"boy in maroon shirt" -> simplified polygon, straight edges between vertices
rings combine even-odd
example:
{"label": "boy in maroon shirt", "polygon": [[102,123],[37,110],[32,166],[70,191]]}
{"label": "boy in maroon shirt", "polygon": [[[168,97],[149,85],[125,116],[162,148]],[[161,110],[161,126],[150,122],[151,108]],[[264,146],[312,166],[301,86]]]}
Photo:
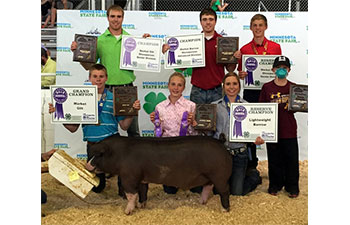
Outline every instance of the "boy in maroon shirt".
{"label": "boy in maroon shirt", "polygon": [[297,138],[297,124],[294,116],[294,112],[288,110],[288,104],[289,88],[292,83],[286,77],[290,71],[290,62],[288,58],[284,56],[280,56],[275,59],[272,70],[276,75],[275,79],[263,85],[258,102],[274,102],[278,103],[278,143],[267,143],[268,167],[269,184],[268,193],[275,196],[284,186],[289,195],[290,198],[294,198],[298,196],[299,192],[299,154]]}

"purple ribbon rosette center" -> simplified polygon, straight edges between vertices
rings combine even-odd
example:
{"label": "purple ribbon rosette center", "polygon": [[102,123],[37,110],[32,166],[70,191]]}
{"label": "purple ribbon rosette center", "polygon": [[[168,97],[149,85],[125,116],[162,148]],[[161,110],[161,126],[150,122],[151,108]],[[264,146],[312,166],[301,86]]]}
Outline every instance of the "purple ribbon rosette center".
{"label": "purple ribbon rosette center", "polygon": [[157,109],[155,112],[154,124],[155,126],[155,136],[157,137],[161,137],[162,135],[162,129],[159,115],[159,111]]}
{"label": "purple ribbon rosette center", "polygon": [[235,119],[233,131],[233,136],[237,135],[236,136],[236,139],[239,136],[243,136],[242,131],[242,127],[241,123],[247,116],[247,111],[245,107],[241,105],[240,105],[236,107],[233,112],[233,116]]}
{"label": "purple ribbon rosette center", "polygon": [[136,47],[136,43],[135,39],[130,37],[131,38],[127,38],[124,43],[124,49],[125,49],[123,61],[123,65],[132,65],[131,62],[131,53]]}
{"label": "purple ribbon rosette center", "polygon": [[56,102],[55,107],[55,111],[54,118],[57,118],[59,120],[60,118],[64,118],[63,108],[62,104],[67,100],[68,96],[66,90],[62,88],[57,88],[53,93],[53,97]]}
{"label": "purple ribbon rosette center", "polygon": [[258,64],[257,60],[253,57],[249,57],[245,62],[245,66],[247,70],[248,75],[245,78],[245,84],[249,86],[249,85],[254,84],[253,79],[253,71],[257,68]]}
{"label": "purple ribbon rosette center", "polygon": [[174,37],[173,37],[169,39],[167,43],[168,43],[169,47],[170,47],[168,57],[168,64],[173,65],[171,64],[176,64],[175,55],[175,53],[174,53],[176,49],[177,49],[179,45],[179,41]]}

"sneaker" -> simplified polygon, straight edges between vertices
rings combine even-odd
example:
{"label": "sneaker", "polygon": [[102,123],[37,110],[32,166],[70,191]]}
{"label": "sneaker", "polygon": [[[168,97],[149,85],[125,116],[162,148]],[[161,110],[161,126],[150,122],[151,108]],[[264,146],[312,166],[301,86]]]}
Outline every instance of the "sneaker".
{"label": "sneaker", "polygon": [[291,198],[297,198],[298,196],[298,194],[289,193],[288,197]]}
{"label": "sneaker", "polygon": [[277,192],[269,192],[270,195],[277,196]]}

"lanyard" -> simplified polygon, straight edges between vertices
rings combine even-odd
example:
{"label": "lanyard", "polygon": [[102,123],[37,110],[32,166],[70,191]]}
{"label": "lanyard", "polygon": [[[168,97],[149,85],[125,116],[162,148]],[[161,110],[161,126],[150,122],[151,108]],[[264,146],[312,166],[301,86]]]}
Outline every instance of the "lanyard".
{"label": "lanyard", "polygon": [[[267,40],[264,46],[263,45],[264,49],[264,53],[263,51],[262,55],[266,55],[267,51],[268,44]],[[259,54],[255,46],[254,41],[252,43],[252,47],[255,54],[258,55],[259,55]]]}
{"label": "lanyard", "polygon": [[100,117],[104,103],[105,103],[107,94],[107,89],[105,88],[100,100],[99,99],[98,106],[98,113],[99,117]]}
{"label": "lanyard", "polygon": [[[226,107],[226,109],[228,110],[228,114],[230,118],[230,107],[231,103],[230,103],[228,98],[225,94],[224,99]],[[240,98],[239,94],[238,96],[237,94],[235,101],[235,102],[239,102]]]}

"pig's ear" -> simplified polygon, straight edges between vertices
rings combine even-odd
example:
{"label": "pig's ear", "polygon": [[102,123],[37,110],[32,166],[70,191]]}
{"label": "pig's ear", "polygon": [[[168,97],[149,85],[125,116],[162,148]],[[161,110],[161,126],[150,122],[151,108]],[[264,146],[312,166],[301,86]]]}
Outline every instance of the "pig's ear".
{"label": "pig's ear", "polygon": [[100,143],[100,146],[99,151],[101,155],[106,154],[110,153],[109,152],[109,146],[108,145],[104,143]]}

